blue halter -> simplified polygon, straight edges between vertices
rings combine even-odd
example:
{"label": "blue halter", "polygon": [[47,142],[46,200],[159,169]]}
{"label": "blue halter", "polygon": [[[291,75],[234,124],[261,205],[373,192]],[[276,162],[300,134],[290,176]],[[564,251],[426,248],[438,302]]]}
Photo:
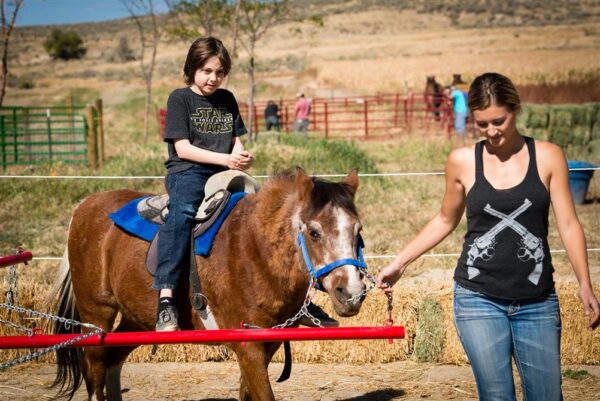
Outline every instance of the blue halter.
{"label": "blue halter", "polygon": [[316,289],[323,290],[322,286],[316,281],[321,277],[327,274],[338,267],[345,265],[352,265],[364,270],[368,267],[364,261],[362,249],[365,246],[362,238],[359,234],[357,248],[358,259],[351,258],[347,258],[336,260],[319,268],[315,269],[309,254],[305,239],[302,230],[302,225],[299,228],[297,239],[303,255],[304,261],[312,279],[317,282]]}

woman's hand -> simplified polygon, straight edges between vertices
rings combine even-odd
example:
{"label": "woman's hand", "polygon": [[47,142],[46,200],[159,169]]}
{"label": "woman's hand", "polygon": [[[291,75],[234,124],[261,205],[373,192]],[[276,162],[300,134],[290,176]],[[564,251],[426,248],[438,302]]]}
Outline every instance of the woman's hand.
{"label": "woman's hand", "polygon": [[392,293],[393,291],[392,286],[399,280],[403,273],[404,269],[399,265],[395,262],[393,262],[381,270],[377,276],[376,281],[376,286],[381,289],[386,293]]}
{"label": "woman's hand", "polygon": [[588,327],[592,330],[596,329],[600,324],[600,306],[599,302],[595,296],[591,287],[589,286],[582,286],[579,293],[579,297],[583,305],[585,313],[589,315],[591,312],[592,316]]}

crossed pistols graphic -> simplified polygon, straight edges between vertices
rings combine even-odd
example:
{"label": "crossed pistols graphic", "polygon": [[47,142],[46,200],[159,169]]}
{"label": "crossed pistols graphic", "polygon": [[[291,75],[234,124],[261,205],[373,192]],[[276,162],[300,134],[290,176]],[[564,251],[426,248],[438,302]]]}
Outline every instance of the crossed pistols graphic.
{"label": "crossed pistols graphic", "polygon": [[532,203],[526,198],[523,204],[513,212],[508,215],[495,210],[488,204],[484,207],[484,211],[502,220],[483,235],[475,239],[468,252],[468,258],[467,262],[469,279],[473,278],[480,274],[480,270],[473,266],[473,263],[478,257],[485,261],[491,260],[495,253],[496,237],[501,231],[508,227],[515,231],[521,238],[518,251],[517,256],[521,261],[525,262],[533,259],[536,263],[534,270],[528,276],[529,281],[536,285],[538,284],[542,271],[542,262],[545,256],[541,239],[535,236],[514,219],[531,206]]}

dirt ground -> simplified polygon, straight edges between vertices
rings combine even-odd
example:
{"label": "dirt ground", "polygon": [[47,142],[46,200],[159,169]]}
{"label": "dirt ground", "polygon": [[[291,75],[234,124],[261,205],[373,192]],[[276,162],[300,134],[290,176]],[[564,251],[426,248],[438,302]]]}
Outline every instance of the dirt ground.
{"label": "dirt ground", "polygon": [[[312,364],[298,363],[294,365],[291,378],[285,383],[274,383],[282,368],[282,364],[274,362],[269,369],[276,400],[297,401],[354,401],[477,400],[476,388],[469,366],[444,365],[403,361],[384,364],[368,364],[360,366],[337,364]],[[128,363],[123,368],[122,383],[125,401],[230,401],[237,400],[239,381],[239,371],[236,362],[209,362],[205,363]],[[21,401],[50,399],[54,393],[46,388],[54,379],[54,366],[46,364],[26,364],[0,373],[0,400]],[[586,371],[581,379],[566,377],[563,383],[564,400],[600,401],[600,366],[579,366],[563,366],[563,370]],[[80,388],[74,400],[86,400],[85,389]]]}

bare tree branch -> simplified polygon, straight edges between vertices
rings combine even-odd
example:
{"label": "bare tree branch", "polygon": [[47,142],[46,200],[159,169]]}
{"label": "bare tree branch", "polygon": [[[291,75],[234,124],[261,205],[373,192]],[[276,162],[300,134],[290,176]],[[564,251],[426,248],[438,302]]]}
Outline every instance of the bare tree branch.
{"label": "bare tree branch", "polygon": [[[0,106],[2,105],[6,92],[6,88],[8,77],[8,48],[11,34],[14,28],[19,10],[24,0],[14,0],[10,1],[0,0],[0,14],[1,32],[2,36],[1,40],[2,46],[1,53],[2,51],[2,67],[0,73]],[[7,24],[5,6],[13,6],[9,22]]]}
{"label": "bare tree branch", "polygon": [[[140,68],[141,74],[146,86],[146,96],[144,122],[144,142],[148,141],[150,114],[152,103],[152,82],[156,59],[157,51],[161,36],[156,15],[154,11],[154,0],[119,0],[126,8],[133,19],[137,28],[141,46],[140,53]],[[146,59],[146,49],[150,49],[151,54],[148,61]],[[151,21],[149,30],[144,23],[148,19]]]}

